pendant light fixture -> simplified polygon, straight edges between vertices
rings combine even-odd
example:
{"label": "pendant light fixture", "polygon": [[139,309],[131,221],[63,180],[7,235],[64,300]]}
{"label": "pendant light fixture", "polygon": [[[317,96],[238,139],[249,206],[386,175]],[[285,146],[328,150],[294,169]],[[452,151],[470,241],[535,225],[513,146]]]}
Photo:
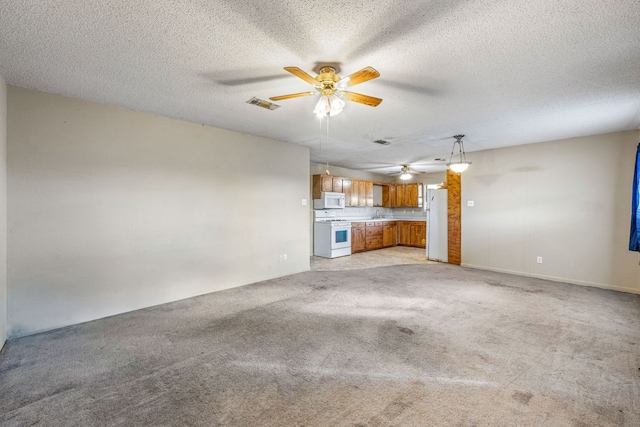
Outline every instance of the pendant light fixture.
{"label": "pendant light fixture", "polygon": [[[449,168],[455,172],[460,173],[464,172],[470,166],[471,162],[466,161],[466,152],[465,154],[462,138],[466,135],[456,135],[452,136],[457,140],[454,141],[451,154],[450,161],[447,165]],[[458,153],[459,157],[459,161],[453,161],[453,158],[456,145],[458,145],[459,151]]]}

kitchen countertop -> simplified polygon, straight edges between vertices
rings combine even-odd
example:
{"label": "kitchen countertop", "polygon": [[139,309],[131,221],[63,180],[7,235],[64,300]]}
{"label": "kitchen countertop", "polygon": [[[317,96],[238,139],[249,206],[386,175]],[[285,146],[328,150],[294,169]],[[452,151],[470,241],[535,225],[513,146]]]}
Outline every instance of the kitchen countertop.
{"label": "kitchen countertop", "polygon": [[386,222],[389,221],[417,221],[426,222],[426,218],[422,217],[418,218],[402,217],[396,217],[392,218],[363,218],[349,219],[350,222],[366,222],[377,221],[375,222],[382,221]]}

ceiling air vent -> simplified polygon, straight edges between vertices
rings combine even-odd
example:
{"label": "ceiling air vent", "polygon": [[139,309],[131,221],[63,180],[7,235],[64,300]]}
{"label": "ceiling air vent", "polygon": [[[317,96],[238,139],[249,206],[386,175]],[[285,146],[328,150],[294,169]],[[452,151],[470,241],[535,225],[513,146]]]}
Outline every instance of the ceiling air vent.
{"label": "ceiling air vent", "polygon": [[279,105],[270,102],[256,97],[252,97],[250,100],[246,101],[246,103],[258,106],[266,109],[273,110],[274,110],[280,107]]}
{"label": "ceiling air vent", "polygon": [[390,145],[390,141],[382,140],[376,140],[372,142],[374,142],[374,143],[382,145]]}

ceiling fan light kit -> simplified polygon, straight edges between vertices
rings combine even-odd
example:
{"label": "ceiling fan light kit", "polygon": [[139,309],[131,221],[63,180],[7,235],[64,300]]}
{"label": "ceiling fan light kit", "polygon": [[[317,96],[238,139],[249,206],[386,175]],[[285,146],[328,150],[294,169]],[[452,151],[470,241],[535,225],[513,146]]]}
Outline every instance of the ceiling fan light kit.
{"label": "ceiling fan light kit", "polygon": [[410,168],[408,164],[403,164],[401,169],[399,172],[395,172],[388,174],[391,175],[399,175],[400,180],[407,180],[411,179],[414,174],[424,174],[425,172],[418,171],[411,168]]}
{"label": "ceiling fan light kit", "polygon": [[313,112],[319,117],[334,116],[338,114],[344,110],[345,102],[336,95],[335,94],[328,96],[321,96]]}
{"label": "ceiling fan light kit", "polygon": [[[447,166],[453,171],[457,173],[461,173],[467,170],[471,162],[466,161],[466,152],[465,154],[462,138],[466,135],[454,135],[455,140],[453,144],[450,160]],[[458,145],[458,149],[459,161],[453,161],[454,154],[456,145]]]}

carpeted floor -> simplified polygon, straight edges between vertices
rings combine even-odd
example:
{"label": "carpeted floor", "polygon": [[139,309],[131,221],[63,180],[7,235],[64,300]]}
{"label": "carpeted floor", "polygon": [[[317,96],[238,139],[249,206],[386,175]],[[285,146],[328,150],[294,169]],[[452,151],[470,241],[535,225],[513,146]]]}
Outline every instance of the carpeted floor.
{"label": "carpeted floor", "polygon": [[4,426],[92,426],[96,425],[215,426],[640,426],[640,301],[639,296],[439,264],[419,264],[344,271],[311,271],[99,320],[8,342],[0,357],[0,423]]}

